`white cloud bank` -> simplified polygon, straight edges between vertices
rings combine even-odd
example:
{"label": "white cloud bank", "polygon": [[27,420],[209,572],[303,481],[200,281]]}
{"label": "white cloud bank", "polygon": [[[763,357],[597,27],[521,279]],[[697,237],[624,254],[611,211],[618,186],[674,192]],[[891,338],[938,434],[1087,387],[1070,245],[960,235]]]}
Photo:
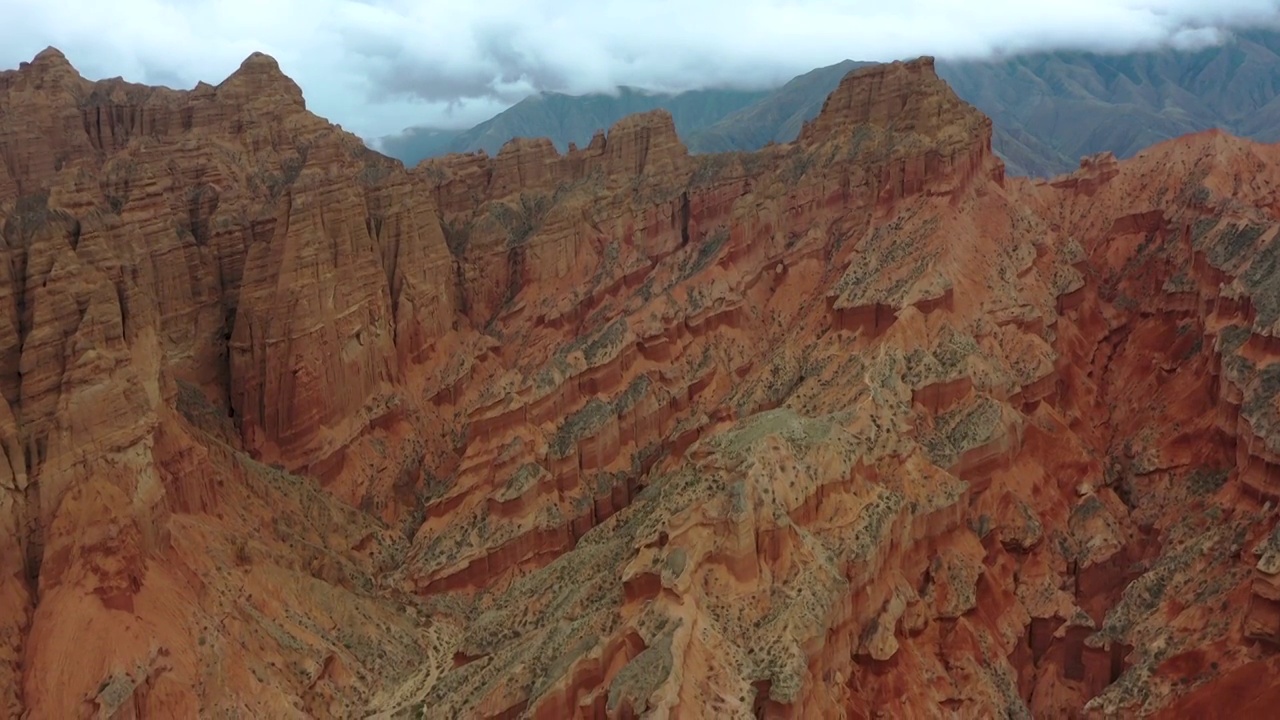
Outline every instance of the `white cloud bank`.
{"label": "white cloud bank", "polygon": [[57,46],[82,73],[91,78],[121,76],[134,81],[186,88],[201,80],[217,84],[254,50],[270,53],[302,87],[312,110],[369,139],[413,126],[468,127],[535,90],[576,93],[606,90],[620,84],[669,91],[715,86],[760,87],[779,83],[799,73],[846,59],[881,61],[924,54],[953,59],[1043,49],[1131,50],[1161,46],[1194,47],[1220,42],[1231,29],[1280,24],[1280,0],[607,0],[116,0],[6,0],[0,30],[0,67],[15,67],[49,45]]}

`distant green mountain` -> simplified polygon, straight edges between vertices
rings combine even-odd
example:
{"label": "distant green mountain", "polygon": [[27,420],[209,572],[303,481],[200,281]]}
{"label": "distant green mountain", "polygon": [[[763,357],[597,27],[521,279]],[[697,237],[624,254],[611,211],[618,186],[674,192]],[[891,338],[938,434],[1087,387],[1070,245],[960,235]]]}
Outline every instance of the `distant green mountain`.
{"label": "distant green mountain", "polygon": [[1075,168],[1080,157],[1108,150],[1123,158],[1162,140],[1214,127],[1269,143],[1280,138],[1280,33],[1264,30],[1243,32],[1221,46],[1192,51],[1167,50],[1118,55],[1066,52],[1026,55],[1002,61],[939,64],[938,73],[960,96],[990,116],[997,130],[994,144],[1013,174],[1048,175]]}
{"label": "distant green mountain", "polygon": [[836,88],[843,77],[853,70],[873,63],[846,60],[838,64],[816,69],[799,76],[752,104],[729,114],[714,123],[682,135],[691,151],[704,153],[759,149],[770,142],[789,142],[798,136],[804,122],[817,116],[828,95]]}
{"label": "distant green mountain", "polygon": [[622,86],[615,95],[602,93],[578,96],[549,92],[530,96],[492,118],[468,130],[454,131],[413,128],[399,135],[381,138],[381,151],[412,165],[424,158],[455,152],[485,151],[491,155],[496,154],[503,144],[516,137],[548,137],[561,152],[566,151],[570,142],[585,146],[596,132],[605,130],[627,115],[663,108],[672,113],[678,134],[685,136],[770,95],[769,91],[699,90],[675,94],[652,93]]}
{"label": "distant green mountain", "polygon": [[443,155],[456,151],[452,149],[456,138],[468,130],[450,130],[425,127],[415,127],[408,129],[397,135],[386,136],[380,139],[379,149],[383,153],[400,160],[409,166],[416,165],[421,159]]}
{"label": "distant green mountain", "polygon": [[[1116,55],[1075,52],[1035,53],[997,61],[938,62],[938,73],[960,96],[993,118],[993,145],[1012,175],[1048,176],[1072,170],[1083,156],[1107,150],[1123,158],[1162,140],[1213,127],[1266,142],[1280,141],[1280,31],[1256,30],[1239,33],[1223,45],[1197,50],[1164,50]],[[692,152],[755,150],[770,142],[788,142],[797,137],[803,123],[817,115],[825,99],[847,73],[868,63],[847,61],[808,72],[769,92],[694,91],[676,95],[657,95],[624,88],[616,95],[570,96],[551,92],[531,97],[470,130],[455,133],[417,129],[382,141],[383,151],[412,164],[427,156],[484,149],[492,155],[511,137],[549,137],[563,151],[569,142],[585,143],[596,130],[607,128],[625,115],[661,107],[672,112],[678,131]]]}

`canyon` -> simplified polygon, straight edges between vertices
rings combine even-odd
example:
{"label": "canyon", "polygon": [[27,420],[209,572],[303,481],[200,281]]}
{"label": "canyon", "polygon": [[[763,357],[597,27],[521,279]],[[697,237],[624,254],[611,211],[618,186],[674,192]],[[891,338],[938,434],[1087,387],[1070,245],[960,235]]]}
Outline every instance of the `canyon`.
{"label": "canyon", "polygon": [[513,139],[496,154],[445,155],[408,170],[308,110],[301,91],[268,56],[254,53],[224,82],[183,91],[83,78],[53,47],[0,76],[0,616],[0,716],[40,718],[267,717],[493,718],[882,717],[1232,717],[1262,712],[1280,692],[1280,535],[1275,516],[1280,494],[1280,148],[1209,131],[1158,144],[1122,162],[1105,153],[1050,181],[1008,178],[992,147],[992,122],[951,92],[928,57],[850,72],[795,141],[754,152],[690,156],[664,110],[632,116],[562,154],[547,140]]}

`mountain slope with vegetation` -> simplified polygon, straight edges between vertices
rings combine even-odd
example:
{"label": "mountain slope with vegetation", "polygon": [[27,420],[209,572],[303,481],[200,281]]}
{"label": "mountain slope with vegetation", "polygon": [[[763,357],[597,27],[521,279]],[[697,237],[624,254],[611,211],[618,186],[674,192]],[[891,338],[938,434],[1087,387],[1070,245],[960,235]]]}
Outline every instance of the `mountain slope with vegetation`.
{"label": "mountain slope with vegetation", "polygon": [[[601,93],[577,96],[560,93],[546,92],[528,97],[494,117],[467,130],[456,131],[427,128],[412,128],[399,135],[382,138],[381,151],[412,165],[425,158],[456,152],[464,153],[482,150],[493,156],[507,141],[517,137],[548,137],[562,153],[567,150],[569,143],[585,146],[596,132],[601,132],[626,116],[661,108],[672,114],[678,132],[683,136],[712,125],[725,116],[771,95],[770,91],[699,90],[676,94],[651,93],[623,86],[614,94]],[[840,80],[837,76],[827,92]]]}
{"label": "mountain slope with vegetation", "polygon": [[[965,99],[993,119],[993,146],[1013,175],[1051,176],[1074,169],[1082,157],[1108,151],[1125,158],[1161,141],[1210,128],[1221,128],[1240,136],[1266,142],[1280,140],[1280,32],[1266,29],[1242,32],[1221,45],[1195,50],[1163,50],[1115,55],[1080,52],[1034,53],[1001,60],[938,62],[938,73]],[[816,117],[825,99],[849,71],[866,64],[847,60],[800,75],[772,92],[694,91],[672,96],[623,89],[616,95],[571,96],[551,92],[531,97],[470,130],[459,132],[417,128],[381,141],[381,150],[409,164],[448,153],[484,150],[492,155],[512,137],[548,137],[563,152],[570,141],[580,143],[627,114],[662,108],[672,113],[677,130],[693,153],[757,150],[770,142],[789,142],[798,136],[803,123]]]}

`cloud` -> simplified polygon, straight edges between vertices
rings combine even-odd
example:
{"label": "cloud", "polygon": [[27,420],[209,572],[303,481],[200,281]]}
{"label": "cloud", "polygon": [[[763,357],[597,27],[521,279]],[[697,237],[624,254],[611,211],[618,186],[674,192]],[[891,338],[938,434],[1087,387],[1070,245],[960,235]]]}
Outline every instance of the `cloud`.
{"label": "cloud", "polygon": [[1223,41],[1234,28],[1279,24],[1280,0],[895,0],[891,3],[854,0],[521,0],[119,0],[7,0],[4,22],[0,27],[0,67],[14,67],[48,45],[59,47],[86,77],[123,76],[134,81],[190,87],[198,80],[217,83],[254,50],[268,52],[300,84],[312,109],[366,138],[380,137],[410,126],[467,127],[535,91],[590,92],[625,85],[668,92],[704,87],[762,87],[777,84],[801,72],[845,59],[887,60],[929,53],[944,58],[974,58],[1044,49],[1081,49],[1110,52],[1166,46],[1192,49]]}

